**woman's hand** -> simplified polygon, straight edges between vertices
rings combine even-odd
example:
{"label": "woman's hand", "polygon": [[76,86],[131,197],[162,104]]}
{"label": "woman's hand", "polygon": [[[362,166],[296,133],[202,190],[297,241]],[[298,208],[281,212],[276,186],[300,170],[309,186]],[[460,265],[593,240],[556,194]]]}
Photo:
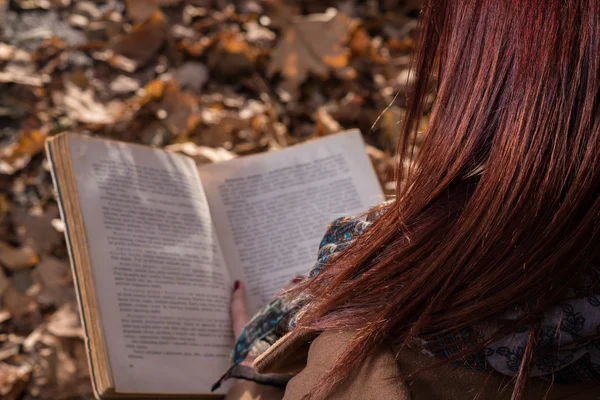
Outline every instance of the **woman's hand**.
{"label": "woman's hand", "polygon": [[234,337],[237,339],[245,326],[250,320],[247,309],[245,287],[244,283],[240,281],[235,281],[231,302],[231,315]]}
{"label": "woman's hand", "polygon": [[[275,387],[263,385],[250,381],[241,380],[235,383],[225,398],[225,400],[281,400],[285,393],[280,389]],[[234,337],[237,339],[250,319],[247,309],[246,296],[246,292],[244,283],[240,281],[235,281],[231,301],[231,315]],[[297,282],[297,278],[293,282]]]}

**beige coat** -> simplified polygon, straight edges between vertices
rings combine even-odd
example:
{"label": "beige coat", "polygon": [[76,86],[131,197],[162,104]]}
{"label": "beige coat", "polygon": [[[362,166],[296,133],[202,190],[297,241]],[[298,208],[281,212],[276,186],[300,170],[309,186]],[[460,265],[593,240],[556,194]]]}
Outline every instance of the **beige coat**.
{"label": "beige coat", "polygon": [[[328,394],[327,399],[367,400],[374,399],[417,400],[466,400],[509,399],[512,392],[512,386],[510,378],[492,374],[477,372],[449,365],[425,372],[408,381],[403,381],[396,377],[402,372],[409,372],[432,361],[427,356],[412,350],[405,350],[397,363],[391,351],[382,351],[372,356],[346,380]],[[346,332],[326,332],[319,335],[290,333],[277,342],[264,354],[255,361],[254,366],[259,373],[288,373],[292,372],[297,374],[288,384],[285,392],[248,382],[237,385],[227,396],[227,400],[301,400],[331,366],[337,357],[346,347],[351,336]],[[554,384],[551,388],[549,383],[535,378],[529,385],[526,400],[542,399],[548,394],[547,400],[564,399],[582,400],[593,399],[600,399],[600,385],[562,385]]]}

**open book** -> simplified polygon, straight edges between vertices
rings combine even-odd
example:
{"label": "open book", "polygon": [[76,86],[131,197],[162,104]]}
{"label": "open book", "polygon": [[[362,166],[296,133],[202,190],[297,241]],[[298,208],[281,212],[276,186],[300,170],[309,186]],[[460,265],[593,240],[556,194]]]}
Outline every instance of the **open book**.
{"label": "open book", "polygon": [[271,153],[245,157],[197,168],[192,158],[148,147],[70,134],[56,136],[47,142],[47,150],[58,195],[86,336],[93,383],[97,397],[109,398],[126,397],[201,397],[209,395],[211,386],[228,366],[233,343],[229,310],[230,296],[235,279],[246,281],[249,312],[255,312],[295,275],[305,275],[314,263],[320,239],[330,221],[342,215],[359,214],[384,198],[359,131],[351,131]]}

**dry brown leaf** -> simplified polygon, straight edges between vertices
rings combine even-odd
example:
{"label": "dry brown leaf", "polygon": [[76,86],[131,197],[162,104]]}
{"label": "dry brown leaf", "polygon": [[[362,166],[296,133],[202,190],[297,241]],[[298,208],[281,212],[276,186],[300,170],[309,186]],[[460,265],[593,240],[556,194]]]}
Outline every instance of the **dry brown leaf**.
{"label": "dry brown leaf", "polygon": [[255,62],[260,53],[258,49],[249,43],[247,39],[241,32],[227,31],[217,36],[216,44],[209,53],[208,61],[208,65],[214,73],[224,77],[238,77],[249,73],[253,71]]}
{"label": "dry brown leaf", "polygon": [[97,100],[91,88],[83,90],[76,85],[69,81],[65,81],[65,92],[55,92],[51,95],[55,103],[63,108],[70,119],[87,124],[93,124],[104,125],[114,123],[118,116],[120,115],[124,108],[123,104],[116,100],[103,104]]}
{"label": "dry brown leaf", "polygon": [[4,362],[0,362],[0,395],[3,400],[16,400],[20,396],[29,380],[32,370],[31,366],[27,365],[16,366],[8,364]]}
{"label": "dry brown leaf", "polygon": [[344,128],[334,119],[326,108],[327,107],[320,107],[315,114],[315,118],[317,122],[316,131],[313,136],[319,137],[341,132]]}
{"label": "dry brown leaf", "polygon": [[206,50],[216,41],[208,37],[204,36],[197,41],[190,39],[185,39],[180,42],[179,45],[184,52],[188,55],[195,58],[199,57],[205,54]]}
{"label": "dry brown leaf", "polygon": [[166,127],[171,133],[177,136],[186,136],[198,125],[201,119],[200,112],[197,99],[189,93],[184,92],[180,90],[176,82],[172,80],[168,82],[165,86],[159,112],[159,118],[163,119]]}
{"label": "dry brown leaf", "polygon": [[10,208],[10,203],[6,194],[4,193],[0,193],[0,223],[2,223],[5,219],[8,212]]}
{"label": "dry brown leaf", "polygon": [[368,53],[370,46],[371,40],[366,30],[362,28],[357,29],[353,35],[350,41],[350,47],[353,52],[357,55],[362,56]]}
{"label": "dry brown leaf", "polygon": [[[117,37],[110,43],[110,49],[115,55],[123,57],[132,62],[134,70],[150,62],[154,57],[165,41],[167,36],[167,27],[164,15],[160,12],[156,10],[148,20],[143,23],[138,25],[130,32]],[[121,67],[124,65],[116,61],[122,61],[124,60],[113,59],[112,66]],[[129,66],[125,67],[129,70]]]}
{"label": "dry brown leaf", "polygon": [[43,400],[64,400],[83,397],[89,397],[91,393],[89,374],[87,366],[81,362],[82,350],[82,340],[78,338],[66,338],[55,336],[44,329],[38,329],[36,338],[27,338],[27,342],[22,346],[31,350],[35,365],[31,378],[31,382],[28,391],[36,398]]}
{"label": "dry brown leaf", "polygon": [[0,61],[23,62],[30,62],[31,58],[30,54],[23,50],[11,45],[4,43],[0,43]]}
{"label": "dry brown leaf", "polygon": [[197,143],[201,145],[213,147],[223,147],[227,143],[231,144],[234,139],[235,134],[240,131],[251,127],[251,120],[248,118],[243,118],[239,112],[212,108],[207,108],[202,110],[201,114],[203,123],[202,127],[198,129],[200,133]]}
{"label": "dry brown leaf", "polygon": [[76,363],[77,369],[79,372],[80,376],[89,378],[89,372],[87,356],[87,350],[85,344],[83,340],[76,340],[72,342],[72,353]]}
{"label": "dry brown leaf", "polygon": [[46,329],[45,325],[42,324],[37,327],[22,341],[23,350],[28,353],[35,352],[41,345],[41,339],[44,334]]}
{"label": "dry brown leaf", "polygon": [[124,75],[118,75],[110,84],[110,88],[112,92],[118,95],[122,95],[126,94],[135,93],[140,87],[139,81]]}
{"label": "dry brown leaf", "polygon": [[165,86],[165,82],[161,80],[151,80],[145,87],[145,95],[148,99],[147,100],[157,99],[163,96]]}
{"label": "dry brown leaf", "polygon": [[23,207],[14,207],[11,211],[12,220],[17,234],[22,243],[34,249],[37,253],[50,252],[56,246],[63,242],[63,234],[55,229],[51,221],[60,218],[60,213],[56,204],[52,203],[45,207],[43,211],[35,209],[31,210]]}
{"label": "dry brown leaf", "polygon": [[0,268],[0,298],[2,298],[2,296],[8,289],[11,285],[10,281],[7,277],[2,268]]}
{"label": "dry brown leaf", "polygon": [[271,30],[261,25],[255,21],[249,21],[244,24],[244,28],[246,32],[246,40],[252,43],[261,45],[269,43],[277,38],[276,34]]}
{"label": "dry brown leaf", "polygon": [[28,164],[32,157],[43,150],[46,137],[47,136],[45,130],[25,130],[20,133],[19,141],[4,148],[0,148],[0,173],[12,175],[17,171],[23,168]]}
{"label": "dry brown leaf", "polygon": [[75,294],[72,285],[72,275],[71,270],[67,262],[49,256],[45,256],[33,271],[33,279],[35,283],[39,284],[40,288],[37,299],[41,306],[54,306],[59,307],[75,300]]}
{"label": "dry brown leaf", "polygon": [[127,15],[130,18],[135,22],[142,22],[148,19],[154,12],[159,10],[158,4],[158,0],[126,0],[125,3],[126,7]]}
{"label": "dry brown leaf", "polygon": [[18,248],[13,247],[6,243],[0,241],[0,264],[11,270],[15,270],[32,267],[38,263],[39,259],[35,251],[31,247],[25,246]]}
{"label": "dry brown leaf", "polygon": [[75,365],[73,361],[65,351],[59,338],[49,334],[42,333],[36,346],[36,367],[33,371],[32,378],[32,392],[41,399],[66,398],[64,383],[70,379],[76,372]]}
{"label": "dry brown leaf", "polygon": [[157,11],[162,7],[173,6],[180,3],[182,0],[125,0],[127,16],[136,22],[142,22],[148,19],[153,13]]}
{"label": "dry brown leaf", "polygon": [[48,332],[58,337],[65,338],[75,338],[84,339],[84,334],[81,326],[80,319],[75,303],[69,303],[60,308],[59,310],[54,313],[48,323],[47,328]]}
{"label": "dry brown leaf", "polygon": [[24,74],[17,70],[10,71],[0,71],[0,83],[13,83],[30,86],[37,87],[41,87],[45,83],[49,81],[49,77],[45,75],[39,76],[35,74],[29,75]]}
{"label": "dry brown leaf", "polygon": [[179,67],[176,71],[174,76],[181,89],[188,89],[199,94],[209,78],[209,70],[203,63],[192,61],[188,61]]}
{"label": "dry brown leaf", "polygon": [[388,40],[385,45],[390,50],[402,53],[410,53],[414,51],[416,47],[416,43],[414,39],[410,37],[393,37]]}
{"label": "dry brown leaf", "polygon": [[42,42],[38,48],[32,53],[32,59],[36,62],[41,63],[46,62],[60,54],[64,50],[66,49],[68,45],[62,38],[55,36],[51,36]]}
{"label": "dry brown leaf", "polygon": [[2,298],[2,306],[4,310],[10,313],[13,319],[21,319],[29,315],[31,316],[33,321],[23,321],[26,323],[30,322],[35,323],[39,323],[38,319],[39,315],[39,309],[37,304],[32,297],[24,293],[20,292],[11,286],[5,292]]}
{"label": "dry brown leaf", "polygon": [[20,352],[19,344],[9,340],[3,340],[3,338],[0,338],[0,361],[4,361],[16,355]]}
{"label": "dry brown leaf", "polygon": [[307,77],[310,72],[320,76],[327,76],[332,68],[342,68],[348,65],[350,51],[343,45],[354,25],[353,20],[345,14],[337,12],[334,10],[323,14],[317,14],[306,16],[294,17],[287,28],[284,35],[273,52],[268,70],[270,76],[277,72],[281,73],[285,80],[285,89],[293,94],[296,89]]}

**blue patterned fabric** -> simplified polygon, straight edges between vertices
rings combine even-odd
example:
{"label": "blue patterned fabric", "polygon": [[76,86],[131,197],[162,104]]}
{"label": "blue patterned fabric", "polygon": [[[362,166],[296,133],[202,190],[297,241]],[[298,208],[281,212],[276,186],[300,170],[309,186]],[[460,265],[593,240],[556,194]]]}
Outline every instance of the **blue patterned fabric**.
{"label": "blue patterned fabric", "polygon": [[[582,338],[600,335],[600,297],[573,292],[573,297],[548,310],[538,336],[537,348],[531,375],[544,377],[562,383],[600,382],[600,339],[575,342]],[[295,318],[308,303],[305,298],[289,299],[278,297],[264,307],[247,325],[236,342],[232,355],[232,365],[215,387],[224,379],[236,377],[270,383],[268,378],[255,374],[251,368],[252,361],[293,327]],[[509,376],[516,375],[521,362],[528,335],[528,329],[524,328],[507,336],[488,347],[454,363],[467,368],[482,371],[496,371]],[[328,264],[332,257],[344,249],[370,226],[373,221],[357,218],[342,217],[332,222],[321,241],[316,262],[309,274],[309,278],[316,276]],[[448,358],[459,353],[471,345],[472,329],[464,329],[453,334],[439,337],[432,341],[422,343],[425,352],[436,358]],[[281,379],[276,379],[275,385],[282,386]]]}

